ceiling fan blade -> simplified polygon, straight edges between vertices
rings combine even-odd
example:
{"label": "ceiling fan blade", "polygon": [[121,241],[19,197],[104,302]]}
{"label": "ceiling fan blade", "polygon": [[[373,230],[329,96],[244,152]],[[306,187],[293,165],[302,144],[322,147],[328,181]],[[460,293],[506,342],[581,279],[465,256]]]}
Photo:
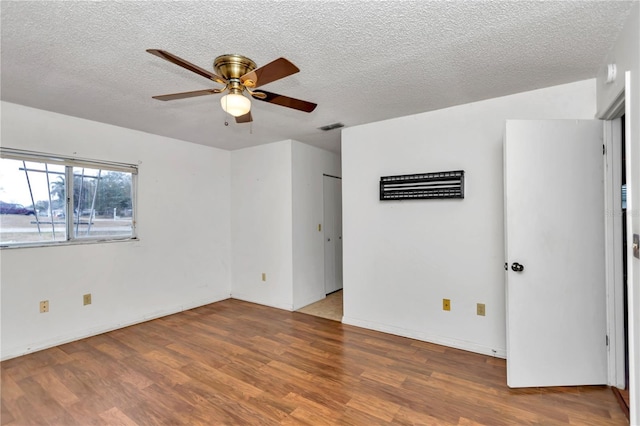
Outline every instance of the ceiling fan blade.
{"label": "ceiling fan blade", "polygon": [[213,94],[221,93],[222,90],[218,89],[204,89],[206,90],[201,90],[186,92],[170,94],[165,95],[153,96],[154,99],[165,101],[194,97]]}
{"label": "ceiling fan blade", "polygon": [[146,51],[150,53],[175,64],[204,77],[222,84],[226,84],[225,80],[217,75],[209,71],[195,65],[181,58],[166,51],[157,49],[147,49]]}
{"label": "ceiling fan blade", "polygon": [[295,65],[286,59],[281,57],[240,77],[241,82],[247,87],[251,88],[255,88],[280,79],[296,73],[300,71]]}
{"label": "ceiling fan blade", "polygon": [[254,121],[252,119],[251,111],[246,114],[241,116],[235,117],[236,123],[246,123]]}
{"label": "ceiling fan blade", "polygon": [[317,104],[306,101],[293,98],[261,90],[255,92],[253,93],[260,94],[265,94],[264,98],[260,95],[259,97],[254,95],[254,99],[255,99],[275,104],[309,113],[313,111],[317,106]]}

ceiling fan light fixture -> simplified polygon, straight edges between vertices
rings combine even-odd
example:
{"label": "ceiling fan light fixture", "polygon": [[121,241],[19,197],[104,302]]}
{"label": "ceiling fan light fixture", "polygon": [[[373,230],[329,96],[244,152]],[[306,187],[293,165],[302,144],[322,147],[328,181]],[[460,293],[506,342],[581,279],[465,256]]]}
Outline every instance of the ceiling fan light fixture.
{"label": "ceiling fan light fixture", "polygon": [[241,94],[230,93],[226,95],[221,98],[221,105],[223,110],[231,115],[235,117],[242,116],[250,112],[251,106],[251,101],[246,97]]}
{"label": "ceiling fan light fixture", "polygon": [[[147,52],[199,75],[207,79],[225,85],[220,89],[208,89],[154,96],[153,98],[162,101],[167,101],[222,93],[227,91],[227,95],[221,98],[221,106],[224,111],[235,118],[236,123],[248,123],[253,121],[251,114],[251,100],[254,99],[304,112],[310,113],[316,108],[317,104],[262,90],[254,91],[250,90],[281,79],[301,71],[296,66],[286,59],[281,57],[259,68],[252,60],[241,55],[220,55],[214,61],[215,74],[166,51],[158,49],[147,49]],[[246,90],[248,95],[243,95]]]}

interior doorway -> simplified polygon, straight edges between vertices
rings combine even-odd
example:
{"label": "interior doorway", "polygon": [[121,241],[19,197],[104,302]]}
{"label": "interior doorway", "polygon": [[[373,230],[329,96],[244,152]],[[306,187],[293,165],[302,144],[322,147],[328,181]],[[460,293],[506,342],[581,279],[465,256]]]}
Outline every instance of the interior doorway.
{"label": "interior doorway", "polygon": [[341,178],[328,175],[323,175],[323,225],[324,247],[324,268],[325,294],[330,294],[342,289],[343,285],[342,242],[342,185]]}
{"label": "interior doorway", "polygon": [[342,322],[343,313],[343,282],[342,241],[342,183],[340,177],[323,174],[323,220],[322,227],[324,250],[324,288],[325,298],[302,308],[297,311],[303,313]]}
{"label": "interior doorway", "polygon": [[626,145],[625,122],[625,114],[620,118],[621,124],[621,159],[620,175],[621,183],[621,219],[622,245],[621,249],[622,267],[622,285],[623,307],[623,324],[624,328],[623,332],[624,340],[624,389],[618,389],[619,397],[622,408],[626,411],[628,418],[629,414],[629,366],[628,315],[628,285],[627,274],[628,260],[627,251],[628,247],[627,234],[627,205],[626,201],[627,189],[627,164]]}
{"label": "interior doorway", "polygon": [[299,312],[315,316],[340,322],[342,321],[343,311],[343,290],[338,290],[328,295],[322,300],[306,306],[298,310]]}
{"label": "interior doorway", "polygon": [[609,360],[609,383],[622,409],[629,419],[629,389],[630,385],[629,364],[630,359],[629,352],[628,296],[627,292],[628,242],[626,190],[628,183],[628,168],[627,155],[629,146],[626,136],[625,92],[621,91],[611,108],[601,116],[605,121],[605,152],[606,172],[605,177],[607,191],[606,204],[606,227],[607,241],[606,245],[607,269],[607,295]]}

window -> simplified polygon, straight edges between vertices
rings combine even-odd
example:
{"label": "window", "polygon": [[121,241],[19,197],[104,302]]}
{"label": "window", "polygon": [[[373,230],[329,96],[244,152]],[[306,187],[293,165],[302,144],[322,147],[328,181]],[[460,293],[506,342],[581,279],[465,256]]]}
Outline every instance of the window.
{"label": "window", "polygon": [[63,243],[89,241],[122,240],[135,238],[134,196],[137,171],[137,166],[114,163],[103,163],[89,160],[67,159],[54,156],[6,149],[0,149],[0,247],[59,244]]}

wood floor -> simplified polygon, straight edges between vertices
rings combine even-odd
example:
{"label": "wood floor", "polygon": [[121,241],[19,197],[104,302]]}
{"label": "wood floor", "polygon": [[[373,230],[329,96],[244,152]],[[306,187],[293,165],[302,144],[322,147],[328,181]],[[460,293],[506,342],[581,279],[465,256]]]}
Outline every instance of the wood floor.
{"label": "wood floor", "polygon": [[1,425],[225,425],[268,425],[272,424],[347,425],[421,424],[426,425],[519,425],[526,424],[621,425],[628,424],[611,390],[607,386],[511,390],[505,386],[505,364],[503,360],[358,328],[296,312],[289,312],[233,300],[221,302],[6,361],[1,363]]}

